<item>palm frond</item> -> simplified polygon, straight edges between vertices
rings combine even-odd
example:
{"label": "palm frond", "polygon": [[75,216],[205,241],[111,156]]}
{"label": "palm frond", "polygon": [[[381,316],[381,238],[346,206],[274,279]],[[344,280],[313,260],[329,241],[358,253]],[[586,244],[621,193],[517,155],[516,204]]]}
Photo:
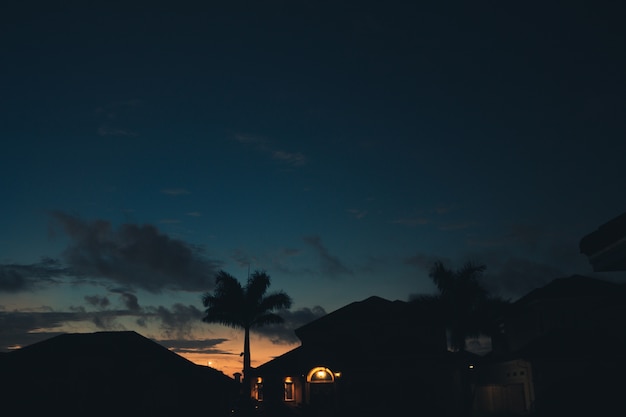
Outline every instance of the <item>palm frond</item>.
{"label": "palm frond", "polygon": [[245,291],[246,297],[250,303],[258,303],[266,292],[270,285],[270,276],[264,271],[254,271],[249,278],[245,287]]}
{"label": "palm frond", "polygon": [[278,291],[265,296],[260,301],[256,310],[260,312],[270,311],[274,311],[280,309],[286,309],[290,308],[292,303],[292,299],[288,295],[282,291]]}
{"label": "palm frond", "polygon": [[277,314],[273,313],[265,313],[257,316],[253,323],[253,327],[259,327],[271,324],[280,324],[284,322],[283,318]]}

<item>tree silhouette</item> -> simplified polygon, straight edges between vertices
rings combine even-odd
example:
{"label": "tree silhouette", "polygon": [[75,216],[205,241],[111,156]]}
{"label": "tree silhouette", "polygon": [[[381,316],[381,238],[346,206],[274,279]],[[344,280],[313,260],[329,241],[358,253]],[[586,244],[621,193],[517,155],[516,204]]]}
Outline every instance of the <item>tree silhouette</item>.
{"label": "tree silhouette", "polygon": [[[430,271],[429,275],[436,286],[439,293],[433,296],[421,296],[414,300],[426,311],[429,312],[445,326],[449,334],[451,350],[459,352],[466,352],[466,338],[483,334],[493,338],[498,335],[500,331],[497,319],[503,314],[510,302],[489,294],[480,281],[486,266],[467,262],[457,271],[446,268],[441,262],[435,262]],[[462,416],[469,416],[472,412],[474,397],[472,385],[472,373],[467,367],[463,366],[459,369],[460,387],[462,396],[460,412]]]}
{"label": "tree silhouette", "polygon": [[466,351],[466,338],[483,334],[493,337],[497,335],[498,331],[496,319],[503,313],[509,302],[498,297],[490,295],[480,281],[487,266],[467,262],[459,269],[455,271],[445,267],[442,262],[435,262],[429,274],[440,293],[432,300],[445,324],[450,335],[450,347],[456,351]]}
{"label": "tree silhouette", "polygon": [[266,294],[267,290],[270,285],[270,276],[263,271],[256,271],[249,276],[246,285],[242,286],[233,276],[222,270],[216,274],[216,285],[213,293],[207,292],[202,297],[203,304],[206,309],[202,321],[209,323],[216,323],[235,328],[244,329],[243,376],[243,394],[245,399],[250,399],[250,370],[251,366],[250,347],[250,329],[260,327],[265,325],[282,323],[284,319],[273,311],[291,307],[292,301],[290,297],[282,291]]}

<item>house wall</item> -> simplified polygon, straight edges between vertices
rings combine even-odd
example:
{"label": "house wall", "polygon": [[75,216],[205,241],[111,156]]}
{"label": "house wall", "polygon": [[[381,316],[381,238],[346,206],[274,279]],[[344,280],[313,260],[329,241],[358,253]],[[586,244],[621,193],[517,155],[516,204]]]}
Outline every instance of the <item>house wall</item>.
{"label": "house wall", "polygon": [[501,412],[520,413],[529,413],[534,409],[535,397],[535,392],[531,362],[521,360],[487,364],[481,372],[480,379],[476,382],[474,397],[474,411],[497,413]]}

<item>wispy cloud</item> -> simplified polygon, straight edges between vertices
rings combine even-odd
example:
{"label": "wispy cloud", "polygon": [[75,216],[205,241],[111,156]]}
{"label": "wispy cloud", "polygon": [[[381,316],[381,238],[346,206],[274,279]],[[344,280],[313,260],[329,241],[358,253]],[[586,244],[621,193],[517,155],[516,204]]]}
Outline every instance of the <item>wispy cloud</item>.
{"label": "wispy cloud", "polygon": [[306,157],[302,153],[298,152],[288,152],[281,150],[276,150],[272,152],[273,158],[280,161],[287,163],[293,166],[301,166],[306,164]]}
{"label": "wispy cloud", "polygon": [[533,259],[529,257],[517,256],[506,256],[505,254],[486,253],[481,256],[487,268],[485,275],[485,283],[487,287],[491,292],[508,297],[516,298],[534,289],[545,285],[554,279],[562,277],[566,275],[565,271],[553,265]]}
{"label": "wispy cloud", "polygon": [[[66,332],[68,327],[72,328],[79,324],[90,323],[94,330],[127,330],[122,323],[122,319],[134,319],[135,323],[141,327],[145,327],[148,322],[156,323],[161,331],[158,341],[168,347],[193,346],[193,328],[201,323],[202,312],[194,306],[179,304],[175,304],[169,308],[161,306],[141,308],[135,295],[128,293],[122,293],[127,309],[108,309],[112,304],[108,296],[98,295],[85,296],[86,306],[96,310],[89,311],[85,306],[71,306],[68,312],[43,311],[0,311],[0,321],[2,328],[0,335],[0,351],[5,351],[35,343]],[[203,346],[217,346],[227,339],[209,339],[202,341]]]}
{"label": "wispy cloud", "polygon": [[279,325],[273,325],[253,329],[256,333],[269,339],[275,344],[291,344],[300,342],[295,334],[294,330],[327,314],[325,310],[320,306],[316,306],[312,308],[303,308],[294,311],[286,310],[279,311],[278,314],[283,318],[284,322]]}
{"label": "wispy cloud", "polygon": [[366,217],[368,213],[367,210],[352,209],[348,209],[347,212],[349,213],[354,217],[358,219],[361,219]]}
{"label": "wispy cloud", "polygon": [[327,248],[323,244],[319,236],[308,236],[303,238],[304,242],[308,244],[313,249],[319,260],[321,273],[331,277],[336,277],[339,275],[352,274],[352,271],[343,264],[339,258],[331,254]]}
{"label": "wispy cloud", "polygon": [[304,166],[307,162],[307,158],[303,153],[299,152],[288,151],[277,147],[268,140],[256,136],[244,135],[239,134],[234,136],[233,140],[240,143],[253,148],[260,152],[267,154],[273,159],[282,163],[295,167]]}
{"label": "wispy cloud", "polygon": [[72,273],[57,260],[49,258],[43,258],[40,262],[32,264],[0,264],[0,292],[16,292],[33,290],[40,286],[53,283],[53,278]]}
{"label": "wispy cloud", "polygon": [[160,339],[158,342],[172,351],[180,354],[193,353],[229,355],[235,355],[235,353],[218,348],[220,347],[218,346],[229,340],[224,338],[216,338],[214,339],[204,339],[200,340],[192,339]]}

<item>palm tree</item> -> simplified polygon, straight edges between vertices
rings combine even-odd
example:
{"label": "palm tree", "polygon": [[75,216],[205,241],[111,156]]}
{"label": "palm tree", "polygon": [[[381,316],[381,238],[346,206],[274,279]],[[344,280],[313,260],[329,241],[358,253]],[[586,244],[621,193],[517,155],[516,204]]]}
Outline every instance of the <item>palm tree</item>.
{"label": "palm tree", "polygon": [[[440,293],[433,297],[421,297],[422,304],[431,309],[444,323],[449,333],[450,339],[450,346],[454,351],[466,352],[466,337],[477,336],[484,334],[493,338],[499,333],[497,320],[505,311],[509,302],[498,297],[490,295],[480,282],[486,267],[469,262],[465,263],[460,269],[455,271],[448,269],[440,262],[435,262],[429,274]],[[461,411],[463,415],[470,415],[473,406],[474,394],[472,386],[472,378],[467,368],[462,367],[460,374],[463,398]]]}
{"label": "palm tree", "polygon": [[209,323],[216,323],[235,328],[240,328],[244,330],[243,375],[243,393],[247,400],[250,396],[250,371],[251,367],[250,348],[250,329],[270,324],[283,323],[284,319],[273,311],[291,307],[292,301],[290,297],[282,291],[265,294],[270,284],[270,276],[263,271],[256,271],[249,276],[246,285],[242,286],[233,276],[222,270],[216,274],[216,283],[213,293],[207,292],[202,297],[203,304],[206,309],[202,321]]}
{"label": "palm tree", "polygon": [[449,332],[451,348],[456,351],[466,351],[466,338],[483,334],[494,336],[497,331],[496,320],[509,303],[497,296],[493,296],[485,289],[480,281],[486,267],[469,262],[465,263],[460,269],[455,271],[448,269],[440,262],[435,262],[429,274],[440,293],[434,298],[438,301],[438,307]]}

